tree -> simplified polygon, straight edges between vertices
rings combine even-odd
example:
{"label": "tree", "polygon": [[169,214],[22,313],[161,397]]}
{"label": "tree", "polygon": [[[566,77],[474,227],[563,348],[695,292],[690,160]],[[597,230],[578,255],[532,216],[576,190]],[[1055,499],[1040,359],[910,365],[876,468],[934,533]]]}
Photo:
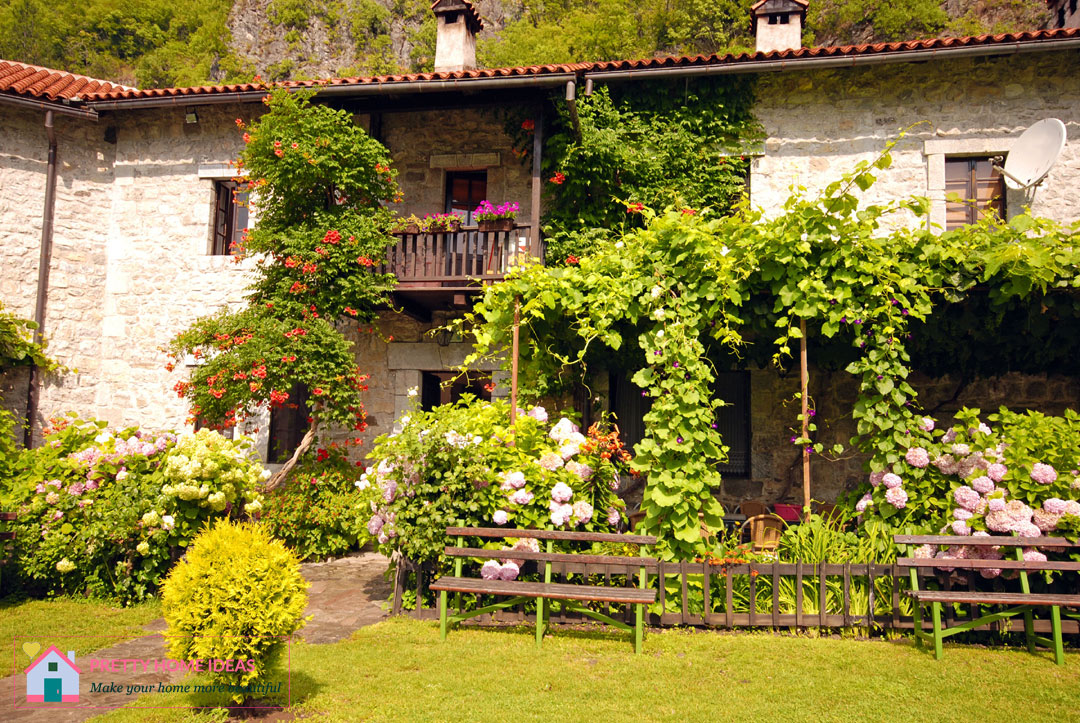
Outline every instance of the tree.
{"label": "tree", "polygon": [[358,369],[351,346],[341,331],[346,324],[370,319],[393,285],[393,276],[372,271],[391,239],[387,232],[391,214],[382,204],[401,198],[387,150],[355,124],[348,112],[310,103],[311,93],[291,93],[281,88],[263,99],[270,111],[248,127],[241,118],[236,121],[247,145],[236,164],[243,187],[255,194],[260,212],[258,225],[246,233],[237,257],[256,255],[256,269],[246,307],[200,319],[174,339],[169,350],[174,360],[189,354],[205,360],[175,391],[190,402],[192,418],[210,426],[233,426],[261,408],[289,405],[292,388],[302,384],[310,391],[308,432],[291,459],[267,484],[270,489],[282,483],[323,424],[335,424],[361,432],[366,427],[361,399],[367,377]]}

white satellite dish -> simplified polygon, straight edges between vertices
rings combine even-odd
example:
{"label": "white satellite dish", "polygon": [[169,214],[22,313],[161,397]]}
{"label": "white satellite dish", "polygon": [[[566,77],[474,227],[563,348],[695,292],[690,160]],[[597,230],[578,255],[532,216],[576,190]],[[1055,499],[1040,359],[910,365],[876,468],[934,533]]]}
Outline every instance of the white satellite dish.
{"label": "white satellite dish", "polygon": [[1027,129],[1015,142],[1009,152],[1003,168],[995,165],[1005,176],[1005,184],[1010,188],[1016,190],[1027,190],[1040,183],[1047,175],[1057,160],[1066,142],[1066,129],[1061,120],[1049,118],[1037,122]]}

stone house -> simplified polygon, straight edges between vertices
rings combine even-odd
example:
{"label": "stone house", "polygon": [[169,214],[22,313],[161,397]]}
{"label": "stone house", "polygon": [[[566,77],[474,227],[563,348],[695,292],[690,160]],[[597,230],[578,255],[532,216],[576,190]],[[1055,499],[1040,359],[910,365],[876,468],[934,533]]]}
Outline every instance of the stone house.
{"label": "stone house", "polygon": [[[463,391],[507,394],[505,373],[485,367],[448,389],[439,387],[470,350],[460,341],[427,333],[471,303],[478,281],[499,279],[511,249],[524,245],[539,253],[545,115],[602,83],[645,83],[654,78],[747,74],[757,77],[756,114],[768,136],[753,162],[748,186],[752,204],[777,210],[793,184],[818,188],[861,159],[871,158],[904,127],[910,129],[869,196],[875,200],[920,194],[933,200],[932,222],[943,227],[970,222],[973,210],[946,201],[947,191],[982,200],[987,211],[1011,216],[1028,204],[1035,213],[1068,223],[1080,218],[1074,190],[1080,185],[1080,146],[1071,141],[1045,181],[1032,194],[1005,190],[990,158],[1006,154],[1023,129],[1048,116],[1063,120],[1072,138],[1080,136],[1080,28],[848,47],[778,48],[754,53],[476,70],[467,35],[481,21],[468,2],[444,0],[435,5],[440,31],[459,33],[435,73],[330,80],[317,86],[320,100],[354,112],[357,121],[390,149],[406,199],[402,213],[467,212],[481,199],[518,201],[522,209],[515,230],[485,235],[469,228],[438,243],[433,236],[403,236],[391,254],[399,281],[394,308],[379,313],[380,335],[354,333],[358,363],[371,376],[368,437],[386,432],[409,403],[407,389],[420,388],[425,405],[447,401]],[[160,347],[197,317],[241,300],[251,266],[233,263],[227,245],[251,219],[231,203],[229,162],[242,146],[233,119],[258,117],[265,88],[257,84],[140,90],[12,61],[0,61],[0,239],[3,251],[0,299],[19,315],[42,319],[51,352],[75,372],[34,382],[25,375],[7,375],[3,389],[5,404],[25,413],[29,397],[36,432],[50,415],[72,410],[120,424],[182,428],[188,413],[171,389],[184,371],[166,372]],[[795,412],[784,407],[798,380],[753,368],[722,380],[736,402],[725,428],[734,448],[723,500],[794,498],[797,455],[786,442]],[[925,405],[1010,404],[1053,412],[1080,407],[1080,384],[1075,376],[1013,374],[973,381],[954,395],[956,379],[920,380]],[[822,417],[834,421],[826,436],[846,440],[854,388],[849,381],[825,373],[811,383]],[[258,446],[272,461],[298,441],[298,423],[282,415],[259,424]],[[857,459],[842,463],[815,462],[815,495],[829,500],[861,474]],[[806,3],[770,0],[756,4],[755,27],[799,26]],[[508,118],[532,121],[533,164],[526,168],[516,154]],[[599,388],[602,404],[631,418],[642,413],[605,382]]]}

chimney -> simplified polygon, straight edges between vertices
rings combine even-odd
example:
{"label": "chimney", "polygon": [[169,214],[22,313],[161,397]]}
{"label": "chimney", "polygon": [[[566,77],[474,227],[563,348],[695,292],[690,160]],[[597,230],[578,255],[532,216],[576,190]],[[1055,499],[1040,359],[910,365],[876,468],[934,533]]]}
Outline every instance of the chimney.
{"label": "chimney", "polygon": [[802,48],[801,34],[808,4],[808,0],[761,0],[751,7],[753,28],[756,44],[756,51],[766,53],[774,51]]}
{"label": "chimney", "polygon": [[73,663],[75,659],[75,655],[73,651],[67,651],[67,659]]}
{"label": "chimney", "polygon": [[436,72],[471,70],[476,68],[476,35],[483,27],[482,21],[478,13],[468,0],[438,0],[431,6],[437,22],[436,52],[434,66]]}

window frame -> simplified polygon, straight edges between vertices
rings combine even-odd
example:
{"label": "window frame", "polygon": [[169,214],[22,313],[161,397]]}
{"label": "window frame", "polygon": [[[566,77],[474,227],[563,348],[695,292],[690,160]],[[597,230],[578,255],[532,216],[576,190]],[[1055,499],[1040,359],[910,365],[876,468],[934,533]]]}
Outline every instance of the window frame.
{"label": "window frame", "polygon": [[213,201],[208,256],[228,256],[235,255],[234,247],[241,242],[244,230],[248,227],[250,216],[248,204],[250,197],[249,192],[241,192],[236,181],[229,179],[213,179]]}
{"label": "window frame", "polygon": [[[965,201],[961,204],[945,199],[945,231],[954,230],[977,222],[993,209],[1002,221],[1008,220],[1008,209],[1007,190],[1002,173],[992,168],[993,156],[981,155],[946,155],[944,162],[946,195],[950,194],[949,165],[956,166],[966,164],[965,190],[958,193]],[[994,193],[984,205],[980,204],[979,189],[987,182],[994,187]],[[962,210],[966,219],[961,223],[954,223],[949,220],[950,211]],[[991,164],[991,176],[979,176],[979,163]]]}
{"label": "window frame", "polygon": [[[447,169],[444,175],[444,213],[456,213],[460,216],[463,211],[462,225],[469,226],[475,226],[474,211],[479,202],[486,199],[490,179],[488,168],[470,168],[468,169]],[[471,181],[477,180],[478,176],[483,178],[483,197],[474,203],[468,202],[472,207],[464,209],[453,209],[453,185],[456,175],[465,178],[470,177],[470,191],[471,189]]]}
{"label": "window frame", "polygon": [[[268,464],[280,464],[288,461],[299,445],[310,426],[307,420],[311,413],[306,401],[310,398],[310,392],[304,385],[297,383],[290,389],[288,403],[271,407],[267,427],[267,436],[266,459]],[[281,420],[281,414],[287,414],[291,419]],[[278,427],[284,427],[284,435]]]}

